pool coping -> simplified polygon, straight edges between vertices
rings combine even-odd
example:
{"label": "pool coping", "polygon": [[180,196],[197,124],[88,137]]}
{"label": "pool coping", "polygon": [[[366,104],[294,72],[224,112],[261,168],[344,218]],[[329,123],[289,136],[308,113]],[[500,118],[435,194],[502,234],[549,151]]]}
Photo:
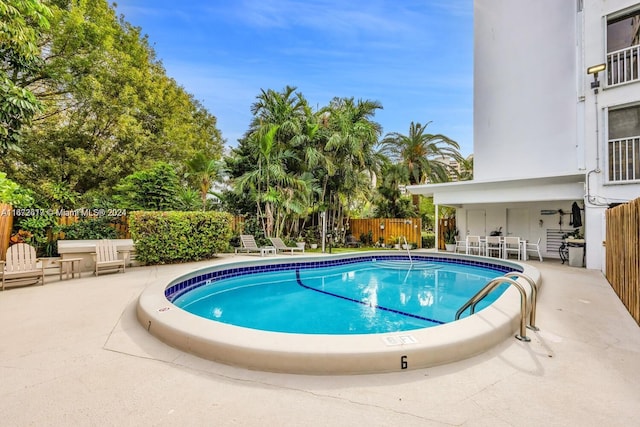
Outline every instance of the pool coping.
{"label": "pool coping", "polygon": [[[192,272],[186,272],[170,281],[153,283],[143,291],[138,300],[137,315],[139,322],[154,336],[172,347],[214,361],[255,370],[304,374],[357,374],[391,372],[435,366],[468,358],[483,352],[513,336],[520,326],[520,293],[511,286],[490,306],[473,315],[451,323],[434,327],[403,332],[359,335],[308,335],[262,331],[215,322],[191,314],[171,304],[165,295],[165,289],[186,277],[195,276],[204,271],[221,270],[232,266],[249,267],[280,263],[305,263],[316,260],[321,261],[389,255],[387,251],[320,256],[304,255],[281,258],[260,259],[219,264]],[[540,275],[537,269],[524,263],[475,256],[432,252],[429,257],[496,264],[515,267],[540,285]],[[522,279],[518,279],[530,297],[529,285]]]}

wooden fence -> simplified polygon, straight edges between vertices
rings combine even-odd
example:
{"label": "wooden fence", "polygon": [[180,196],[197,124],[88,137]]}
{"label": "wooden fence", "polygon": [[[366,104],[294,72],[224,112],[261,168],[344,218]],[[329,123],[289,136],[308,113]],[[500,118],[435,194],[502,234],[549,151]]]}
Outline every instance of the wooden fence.
{"label": "wooden fence", "polygon": [[6,252],[8,248],[10,240],[13,222],[12,210],[12,206],[8,204],[4,204],[0,203],[0,261],[4,261],[6,256]]}
{"label": "wooden fence", "polygon": [[640,197],[631,202],[606,210],[606,277],[612,287],[635,321],[640,325]]}
{"label": "wooden fence", "polygon": [[[422,227],[422,223],[421,218],[373,218],[369,219],[349,219],[349,233],[353,235],[355,239],[360,241],[362,235],[367,235],[370,231],[373,243],[379,242],[381,237],[386,245],[393,244],[395,239],[400,239],[404,236],[409,244],[416,244],[418,248],[422,247],[421,231]],[[404,244],[404,241],[399,242]]]}
{"label": "wooden fence", "polygon": [[446,248],[445,236],[445,232],[450,229],[456,229],[456,222],[455,218],[440,218],[439,220],[438,231],[439,235],[437,241],[437,248],[440,250],[445,250]]}

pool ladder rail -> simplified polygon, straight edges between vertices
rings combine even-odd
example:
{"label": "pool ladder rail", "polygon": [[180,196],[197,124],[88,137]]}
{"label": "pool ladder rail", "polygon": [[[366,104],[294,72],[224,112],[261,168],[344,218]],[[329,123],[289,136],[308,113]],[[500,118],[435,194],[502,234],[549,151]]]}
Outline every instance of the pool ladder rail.
{"label": "pool ladder rail", "polygon": [[[535,326],[535,322],[537,294],[538,289],[534,281],[529,277],[519,272],[509,272],[503,276],[492,280],[466,302],[456,313],[455,320],[459,320],[460,317],[465,310],[470,309],[470,314],[474,314],[476,305],[481,301],[499,285],[505,283],[515,286],[520,293],[521,307],[520,333],[514,336],[519,340],[529,342],[530,338],[526,336],[526,327],[537,332],[539,328]],[[511,278],[513,277],[525,279],[529,284],[531,288],[531,303],[529,321],[529,326],[526,325],[526,315],[528,310],[527,303],[528,301],[525,290],[520,283]]]}
{"label": "pool ladder rail", "polygon": [[403,240],[404,240],[404,244],[407,251],[408,256],[410,264],[411,267],[413,265],[412,256],[411,258],[410,248],[407,241],[406,236],[402,236]]}

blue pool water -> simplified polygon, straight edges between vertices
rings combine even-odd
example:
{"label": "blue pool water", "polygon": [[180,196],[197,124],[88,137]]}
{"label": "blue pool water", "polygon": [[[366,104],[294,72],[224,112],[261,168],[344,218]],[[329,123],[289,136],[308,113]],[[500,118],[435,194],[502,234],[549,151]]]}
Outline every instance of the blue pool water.
{"label": "blue pool water", "polygon": [[[366,334],[405,331],[430,327],[453,321],[457,310],[472,296],[492,279],[506,273],[495,268],[430,260],[415,260],[412,265],[405,261],[386,261],[376,258],[339,265],[305,267],[297,264],[287,264],[282,269],[252,272],[246,275],[242,272],[224,275],[215,279],[205,279],[200,283],[189,283],[191,290],[178,293],[171,301],[177,306],[193,314],[216,321],[254,329],[278,332],[314,334]],[[477,312],[499,297],[508,285],[503,285],[477,306]]]}

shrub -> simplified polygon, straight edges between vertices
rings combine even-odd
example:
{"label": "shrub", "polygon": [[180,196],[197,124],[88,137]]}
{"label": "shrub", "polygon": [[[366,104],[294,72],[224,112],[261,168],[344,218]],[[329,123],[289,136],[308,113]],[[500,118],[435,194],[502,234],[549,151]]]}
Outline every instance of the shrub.
{"label": "shrub", "polygon": [[129,214],[129,227],[135,245],[137,261],[147,264],[160,264],[192,261],[210,258],[217,253],[228,250],[232,231],[230,226],[233,217],[227,213],[211,211],[207,212],[149,212],[137,211]]}
{"label": "shrub", "polygon": [[82,219],[74,223],[68,225],[60,226],[59,230],[64,233],[64,240],[88,240],[111,239],[119,238],[115,229],[112,225],[111,217],[98,217],[96,218],[90,218]]}
{"label": "shrub", "polygon": [[29,191],[23,188],[18,184],[11,180],[6,178],[6,173],[0,171],[0,203],[6,203],[11,205],[14,207],[31,207],[34,201],[33,197],[29,193]]}
{"label": "shrub", "polygon": [[423,232],[422,235],[422,248],[434,248],[435,246],[435,233],[431,232]]}
{"label": "shrub", "polygon": [[115,189],[116,193],[114,198],[120,207],[130,210],[153,210],[158,211],[175,209],[177,202],[179,183],[178,177],[173,167],[165,162],[158,162],[152,168],[136,172],[122,179]]}
{"label": "shrub", "polygon": [[23,241],[35,247],[38,256],[51,256],[55,255],[56,249],[49,246],[50,241],[49,236],[57,221],[53,215],[42,215],[38,216],[34,216],[18,217],[17,226],[19,230],[18,234],[22,231],[26,237]]}

